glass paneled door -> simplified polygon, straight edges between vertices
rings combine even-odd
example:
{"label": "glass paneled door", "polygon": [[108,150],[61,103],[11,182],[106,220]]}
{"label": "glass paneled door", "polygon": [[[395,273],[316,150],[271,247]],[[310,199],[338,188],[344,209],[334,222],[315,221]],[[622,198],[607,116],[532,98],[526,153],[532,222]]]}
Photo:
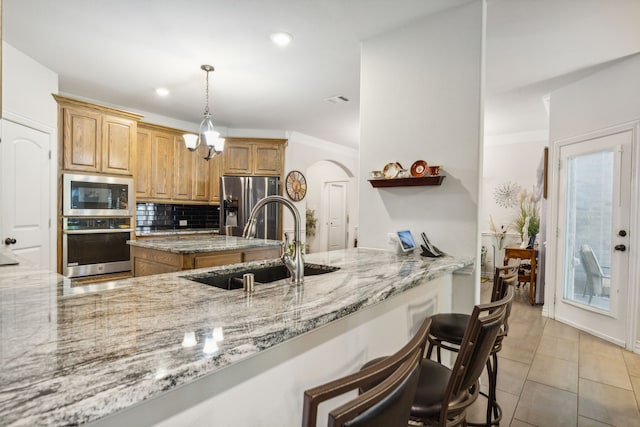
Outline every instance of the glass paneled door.
{"label": "glass paneled door", "polygon": [[626,331],[628,283],[628,246],[632,144],[633,133],[630,129],[561,145],[559,153],[560,162],[558,204],[558,260],[556,276],[561,286],[556,286],[556,298],[555,317],[561,320],[608,340],[622,345],[626,344]]}

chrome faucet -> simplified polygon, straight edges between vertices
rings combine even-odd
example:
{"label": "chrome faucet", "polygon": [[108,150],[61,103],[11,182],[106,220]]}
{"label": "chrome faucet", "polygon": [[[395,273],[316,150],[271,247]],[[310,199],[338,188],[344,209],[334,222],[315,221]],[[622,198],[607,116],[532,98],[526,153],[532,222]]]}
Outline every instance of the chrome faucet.
{"label": "chrome faucet", "polygon": [[256,233],[256,224],[258,212],[266,205],[270,203],[278,203],[287,207],[291,212],[294,218],[294,253],[292,257],[289,250],[289,239],[286,234],[283,251],[281,258],[291,275],[291,283],[297,285],[302,284],[304,280],[304,264],[302,256],[301,227],[300,215],[294,204],[290,201],[279,195],[272,195],[264,198],[258,201],[250,213],[248,221],[244,228],[242,236],[246,238],[254,238]]}

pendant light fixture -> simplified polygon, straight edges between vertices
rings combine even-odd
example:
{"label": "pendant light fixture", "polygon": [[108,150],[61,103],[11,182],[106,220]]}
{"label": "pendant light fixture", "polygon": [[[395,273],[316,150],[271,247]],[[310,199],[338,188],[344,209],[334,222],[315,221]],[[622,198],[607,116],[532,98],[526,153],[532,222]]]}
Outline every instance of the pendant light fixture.
{"label": "pendant light fixture", "polygon": [[201,69],[206,72],[206,85],[204,117],[200,125],[199,131],[199,135],[189,134],[183,135],[186,147],[191,151],[195,151],[202,142],[204,142],[208,148],[208,153],[205,159],[209,160],[223,151],[225,139],[221,138],[219,133],[214,128],[209,108],[209,72],[214,71],[214,67],[210,65],[202,65]]}

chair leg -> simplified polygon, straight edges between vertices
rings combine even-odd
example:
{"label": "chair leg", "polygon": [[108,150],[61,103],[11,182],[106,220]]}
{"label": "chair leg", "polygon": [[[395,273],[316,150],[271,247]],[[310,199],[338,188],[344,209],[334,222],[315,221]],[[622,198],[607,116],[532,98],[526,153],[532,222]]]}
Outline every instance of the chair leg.
{"label": "chair leg", "polygon": [[488,359],[486,364],[489,383],[489,387],[488,394],[481,392],[482,395],[487,397],[486,423],[467,423],[471,426],[486,426],[499,425],[502,417],[502,410],[497,401],[496,392],[497,380],[498,362],[497,353],[494,352],[491,358]]}

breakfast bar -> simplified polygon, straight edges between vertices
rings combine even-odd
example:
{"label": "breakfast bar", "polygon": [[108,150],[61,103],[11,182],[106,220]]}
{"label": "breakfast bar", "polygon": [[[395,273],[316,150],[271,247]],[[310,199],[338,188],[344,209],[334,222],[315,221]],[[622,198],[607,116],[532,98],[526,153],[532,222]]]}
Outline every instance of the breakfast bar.
{"label": "breakfast bar", "polygon": [[452,309],[452,274],[473,264],[471,260],[453,257],[423,258],[416,254],[400,255],[387,251],[359,248],[307,255],[305,261],[340,268],[332,273],[306,277],[303,286],[292,286],[287,279],[256,285],[254,293],[220,289],[190,280],[184,276],[214,272],[227,272],[276,264],[279,259],[149,276],[83,286],[55,273],[31,269],[23,264],[0,269],[0,310],[2,314],[2,340],[0,382],[0,424],[5,426],[72,425],[87,423],[104,425],[269,425],[269,419],[283,425],[299,425],[303,390],[355,369],[369,359],[400,347],[409,338],[413,327],[427,315]]}

